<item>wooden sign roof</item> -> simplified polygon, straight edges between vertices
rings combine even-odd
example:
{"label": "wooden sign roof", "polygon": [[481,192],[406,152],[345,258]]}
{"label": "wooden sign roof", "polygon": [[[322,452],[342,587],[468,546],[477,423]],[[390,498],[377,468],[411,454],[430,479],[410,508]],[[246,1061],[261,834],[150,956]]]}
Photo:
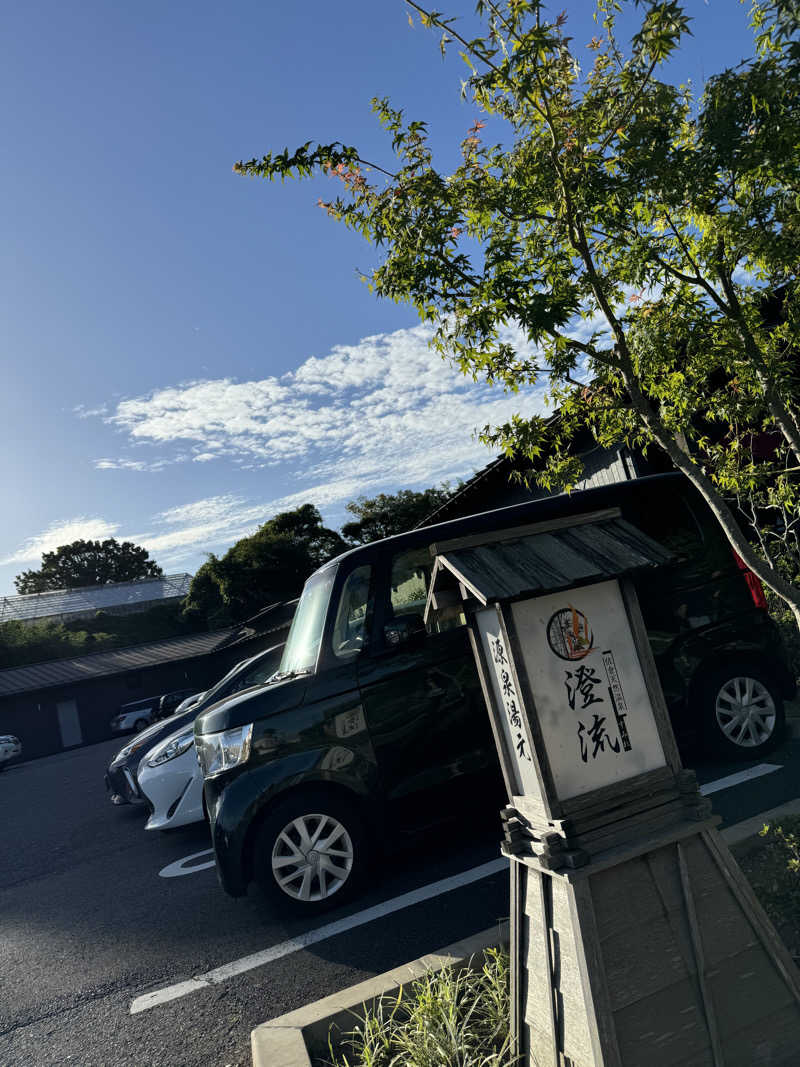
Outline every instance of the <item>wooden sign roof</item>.
{"label": "wooden sign roof", "polygon": [[663,565],[674,559],[671,553],[621,517],[617,508],[606,511],[586,514],[526,528],[500,531],[433,545],[430,552],[437,557],[431,583],[431,597],[435,600],[437,589],[452,588],[456,579],[482,604],[553,592],[580,584],[584,585]]}

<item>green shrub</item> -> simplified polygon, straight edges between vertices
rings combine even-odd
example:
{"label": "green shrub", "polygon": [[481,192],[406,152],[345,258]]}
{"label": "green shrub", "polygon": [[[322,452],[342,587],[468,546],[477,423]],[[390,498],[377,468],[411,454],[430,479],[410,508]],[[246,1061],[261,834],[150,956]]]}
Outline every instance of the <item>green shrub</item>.
{"label": "green shrub", "polygon": [[773,922],[780,927],[788,923],[800,924],[800,816],[788,816],[781,817],[780,823],[766,824],[761,832],[759,845],[740,860],[740,865],[750,881],[756,895]]}
{"label": "green shrub", "polygon": [[513,1062],[510,1049],[509,961],[506,954],[492,948],[486,952],[482,969],[448,967],[425,975],[393,997],[383,997],[340,1042],[344,1050],[336,1054],[331,1046],[331,1067],[507,1067]]}
{"label": "green shrub", "polygon": [[98,611],[93,618],[83,618],[60,622],[49,621],[27,624],[14,620],[0,624],[0,669],[57,659],[83,656],[92,653],[161,640],[194,632],[202,626],[195,621],[185,618],[177,604],[166,604],[153,607],[144,612],[119,615]]}

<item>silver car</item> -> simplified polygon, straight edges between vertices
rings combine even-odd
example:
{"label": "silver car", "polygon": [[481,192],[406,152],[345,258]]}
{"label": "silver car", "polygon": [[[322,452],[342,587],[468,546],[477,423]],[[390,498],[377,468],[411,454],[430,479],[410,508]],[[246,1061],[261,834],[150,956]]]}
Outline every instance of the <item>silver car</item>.
{"label": "silver car", "polygon": [[22,749],[21,743],[17,737],[13,735],[0,735],[0,771],[4,768],[8,761],[21,755]]}

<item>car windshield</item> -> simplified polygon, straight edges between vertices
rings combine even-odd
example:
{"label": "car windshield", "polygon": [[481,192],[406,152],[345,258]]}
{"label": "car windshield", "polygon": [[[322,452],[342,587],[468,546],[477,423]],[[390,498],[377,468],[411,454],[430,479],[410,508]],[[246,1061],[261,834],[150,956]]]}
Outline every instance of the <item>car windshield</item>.
{"label": "car windshield", "polygon": [[283,676],[314,671],[317,659],[330,595],[336,571],[336,567],[329,567],[312,575],[305,584],[296,611],[285,646],[278,673]]}
{"label": "car windshield", "polygon": [[208,699],[224,687],[235,677],[245,669],[256,657],[250,657],[247,659],[239,662],[221,679],[212,687],[208,690],[203,698],[203,702],[208,705],[215,701]]}

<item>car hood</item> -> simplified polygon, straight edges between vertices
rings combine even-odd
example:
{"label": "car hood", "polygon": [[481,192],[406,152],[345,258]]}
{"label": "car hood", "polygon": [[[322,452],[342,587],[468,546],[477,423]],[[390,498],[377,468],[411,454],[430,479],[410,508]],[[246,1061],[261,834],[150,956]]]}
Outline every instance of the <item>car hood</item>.
{"label": "car hood", "polygon": [[148,752],[163,739],[189,725],[194,720],[194,714],[191,710],[187,713],[173,715],[167,719],[154,724],[137,734],[124,748],[131,746],[129,753],[121,759],[115,757],[109,766],[113,768],[126,765],[131,769],[137,767],[144,754]]}
{"label": "car hood", "polygon": [[231,697],[225,698],[203,711],[195,721],[195,734],[216,733],[286,712],[303,704],[310,676],[304,675],[258,686],[242,691]]}

